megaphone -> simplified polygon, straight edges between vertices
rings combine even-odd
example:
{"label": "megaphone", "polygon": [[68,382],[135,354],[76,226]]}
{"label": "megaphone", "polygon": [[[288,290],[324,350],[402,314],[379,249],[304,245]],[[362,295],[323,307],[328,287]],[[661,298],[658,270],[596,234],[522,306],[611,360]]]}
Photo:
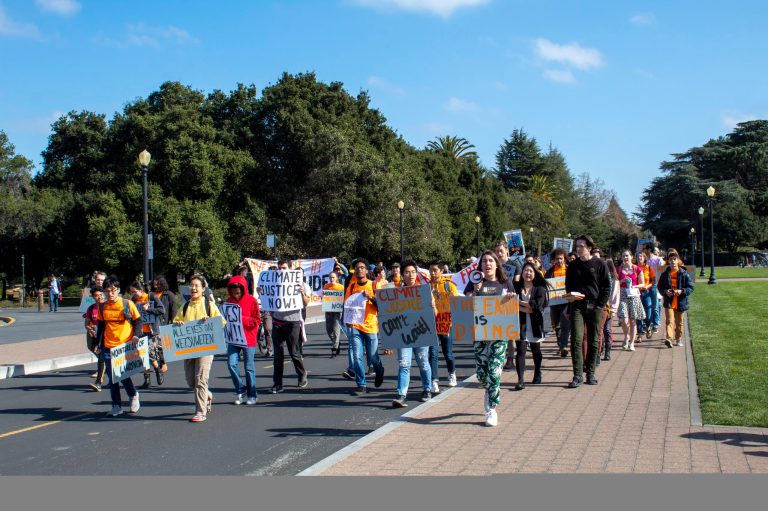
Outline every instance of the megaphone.
{"label": "megaphone", "polygon": [[483,278],[483,273],[478,270],[474,270],[470,273],[469,277],[469,281],[474,284],[476,284],[482,282]]}

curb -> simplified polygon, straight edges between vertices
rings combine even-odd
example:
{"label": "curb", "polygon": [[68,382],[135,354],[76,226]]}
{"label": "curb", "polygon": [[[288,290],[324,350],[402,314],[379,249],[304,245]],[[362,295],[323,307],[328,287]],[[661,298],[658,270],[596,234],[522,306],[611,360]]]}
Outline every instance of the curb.
{"label": "curb", "polygon": [[24,376],[44,372],[67,368],[86,364],[96,362],[97,358],[92,353],[85,353],[49,359],[27,362],[28,363],[9,365],[0,365],[0,380],[7,378]]}
{"label": "curb", "polygon": [[16,320],[12,317],[0,316],[0,327],[3,327],[12,325]]}
{"label": "curb", "polygon": [[691,425],[696,426],[703,426],[703,421],[697,383],[697,379],[695,365],[692,353],[692,339],[690,334],[690,330],[688,318],[688,314],[685,314],[685,320],[684,337],[687,342],[685,342],[688,383],[689,403],[690,416],[691,420]]}
{"label": "curb", "polygon": [[477,377],[473,374],[453,388],[449,388],[427,402],[417,406],[408,412],[382,426],[340,450],[300,472],[295,476],[319,476],[326,470],[345,459],[389,433],[408,422],[410,418],[416,416],[462,389],[466,387],[471,383],[477,382]]}

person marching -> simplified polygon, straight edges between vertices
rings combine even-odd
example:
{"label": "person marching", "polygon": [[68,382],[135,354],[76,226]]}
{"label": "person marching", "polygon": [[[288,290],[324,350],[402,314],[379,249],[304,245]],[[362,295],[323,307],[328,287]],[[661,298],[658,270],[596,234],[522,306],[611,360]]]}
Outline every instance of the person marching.
{"label": "person marching", "polygon": [[624,342],[623,349],[635,352],[635,344],[637,336],[637,321],[645,318],[645,313],[640,298],[639,290],[644,284],[642,270],[637,266],[633,264],[631,251],[625,250],[622,254],[622,263],[618,270],[618,274],[621,291],[621,300],[618,311],[618,316],[622,330],[624,334]]}
{"label": "person marching", "polygon": [[[145,319],[142,322],[143,332],[148,338],[148,346],[158,343],[158,338],[160,322],[160,318],[165,314],[165,309],[160,299],[153,293],[145,293],[142,284],[137,281],[133,281],[129,287],[132,298],[131,298]],[[150,349],[150,361],[155,370],[158,385],[162,385],[164,377],[157,359],[153,357]],[[144,370],[144,383],[138,388],[145,389],[151,388],[151,373],[149,369]]]}
{"label": "person marching", "polygon": [[637,265],[641,270],[643,274],[643,285],[639,286],[641,302],[645,313],[645,319],[637,319],[637,327],[638,343],[640,338],[644,333],[646,338],[650,339],[652,335],[652,320],[654,301],[651,294],[657,294],[656,281],[656,272],[653,266],[648,264],[647,257],[643,251],[637,255]]}
{"label": "person marching", "polygon": [[[212,403],[213,397],[208,385],[211,366],[214,356],[208,355],[197,358],[184,360],[185,379],[189,388],[195,390],[195,413],[189,422],[197,423],[205,421],[212,410]],[[190,279],[189,283],[190,299],[177,313],[173,320],[173,324],[180,325],[186,322],[200,320],[206,321],[210,318],[218,318],[225,326],[225,321],[213,300],[207,297],[205,291],[207,283],[204,277],[199,274],[195,274]]]}
{"label": "person marching", "polygon": [[[283,391],[284,353],[283,343],[287,346],[288,351],[298,378],[297,387],[301,389],[308,387],[307,372],[305,368],[301,348],[301,333],[303,321],[302,310],[309,303],[310,297],[305,290],[304,283],[300,281],[296,286],[301,297],[301,307],[288,311],[272,311],[272,333],[274,354],[273,363],[273,387],[269,390],[273,395]],[[288,261],[278,261],[278,269],[287,272],[290,268]]]}
{"label": "person marching", "polygon": [[[442,262],[439,260],[435,260],[430,263],[429,269],[430,277],[430,284],[433,296],[433,300],[436,305],[436,327],[442,353],[445,360],[448,373],[448,387],[455,387],[457,383],[455,360],[453,348],[453,340],[450,336],[451,321],[450,304],[450,297],[459,295],[456,286],[449,277],[443,277]],[[439,391],[439,371],[437,351],[435,346],[435,350],[430,349],[431,376],[433,381],[432,392]]]}
{"label": "person marching", "polygon": [[[485,424],[492,427],[498,425],[498,415],[496,408],[500,401],[500,383],[503,366],[507,357],[507,340],[503,339],[488,341],[474,341],[473,346],[477,377],[482,386],[486,389],[484,400],[486,416]],[[471,287],[466,294],[470,296],[505,296],[504,300],[508,300],[515,296],[513,281],[501,267],[501,263],[495,252],[486,249],[480,259],[479,270],[482,275],[482,280]]]}
{"label": "person marching", "polygon": [[683,317],[689,306],[688,298],[694,289],[692,280],[686,270],[682,268],[679,254],[673,248],[667,252],[668,267],[661,275],[658,282],[658,291],[662,294],[666,325],[665,345],[669,348],[673,347],[673,339],[675,346],[683,346],[682,340],[683,332]]}
{"label": "person marching", "polygon": [[611,354],[613,338],[612,335],[611,321],[620,304],[620,291],[617,272],[612,259],[609,258],[605,260],[608,268],[609,277],[611,285],[610,297],[605,309],[602,322],[603,361],[611,361]]}
{"label": "person marching", "polygon": [[[550,310],[551,324],[555,330],[559,351],[559,355],[563,358],[567,357],[569,353],[568,349],[570,329],[570,321],[568,315],[568,303],[564,303],[557,305],[550,305]],[[566,259],[567,255],[564,249],[558,248],[552,251],[551,256],[553,264],[545,274],[545,279],[554,278],[565,277],[567,268]]]}
{"label": "person marching", "polygon": [[91,297],[96,301],[88,307],[83,317],[85,322],[87,346],[88,350],[98,358],[97,367],[97,372],[91,377],[95,377],[95,381],[89,384],[94,391],[101,391],[102,387],[105,370],[104,358],[100,356],[99,342],[96,331],[98,323],[98,318],[99,304],[105,303],[105,297],[103,289],[100,285],[95,285],[90,289]]}
{"label": "person marching", "polygon": [[519,297],[520,339],[516,341],[516,365],[518,380],[515,390],[523,390],[525,386],[525,364],[526,353],[530,347],[534,363],[534,376],[531,384],[540,384],[542,379],[541,370],[543,356],[541,350],[541,343],[544,339],[543,327],[544,323],[542,311],[548,306],[548,294],[547,290],[548,284],[543,275],[538,270],[533,262],[526,262],[523,266],[521,281],[514,283],[515,291]]}
{"label": "person marching", "polygon": [[104,362],[109,384],[112,407],[108,415],[115,417],[123,414],[121,399],[120,386],[121,382],[130,400],[130,413],[137,413],[140,408],[139,394],[130,377],[117,382],[113,381],[111,358],[111,349],[127,342],[138,343],[138,336],[142,331],[142,325],[140,313],[133,302],[120,296],[120,281],[116,278],[107,278],[104,283],[104,291],[106,295],[106,301],[98,305],[98,312],[97,317],[98,323],[97,336],[99,340],[101,354]]}
{"label": "person marching", "polygon": [[[164,314],[160,319],[160,326],[171,324],[173,319],[177,313],[176,295],[170,290],[167,280],[164,276],[158,275],[156,279],[156,289],[155,293],[162,303],[165,310]],[[164,374],[167,370],[167,366],[164,359],[161,340],[157,338],[157,342],[151,342],[149,348],[150,360],[154,361],[152,365],[156,368],[160,368],[160,374]],[[162,378],[158,374],[158,385]]]}
{"label": "person marching", "polygon": [[[228,368],[237,397],[233,403],[237,405],[243,404],[254,405],[257,401],[255,366],[254,358],[257,346],[257,336],[261,319],[258,301],[250,294],[247,279],[240,275],[231,277],[227,285],[228,297],[226,302],[238,305],[241,310],[241,319],[247,347],[239,346],[227,343]],[[242,353],[245,373],[245,386],[240,376],[238,365],[239,353]]]}
{"label": "person marching", "polygon": [[[332,344],[330,358],[334,358],[340,354],[341,312],[325,312],[325,320],[326,332]],[[329,275],[329,282],[323,286],[323,290],[338,291],[344,291],[343,285],[339,283],[339,276],[336,271],[332,271]]]}

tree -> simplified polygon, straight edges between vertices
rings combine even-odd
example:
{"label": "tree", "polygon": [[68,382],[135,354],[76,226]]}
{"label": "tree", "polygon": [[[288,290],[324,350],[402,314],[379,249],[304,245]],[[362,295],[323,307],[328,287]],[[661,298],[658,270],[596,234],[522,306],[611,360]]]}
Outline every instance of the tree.
{"label": "tree", "polygon": [[440,153],[445,153],[455,160],[473,158],[477,157],[477,152],[472,150],[475,146],[469,143],[468,139],[448,135],[446,136],[438,136],[435,140],[431,141],[427,144],[427,149]]}
{"label": "tree", "polygon": [[523,187],[529,178],[541,172],[542,166],[542,158],[538,144],[534,138],[529,136],[521,129],[514,129],[509,140],[505,139],[496,155],[496,175],[507,189],[515,189]]}

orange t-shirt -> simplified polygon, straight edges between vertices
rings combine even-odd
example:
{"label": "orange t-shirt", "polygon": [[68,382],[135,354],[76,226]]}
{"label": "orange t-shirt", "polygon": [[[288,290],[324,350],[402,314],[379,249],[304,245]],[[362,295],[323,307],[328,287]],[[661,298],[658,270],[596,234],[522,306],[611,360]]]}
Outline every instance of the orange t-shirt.
{"label": "orange t-shirt", "polygon": [[[136,299],[134,302],[137,306],[137,310],[139,305],[147,302],[148,300],[148,295],[144,294],[141,298]],[[151,334],[152,333],[150,325],[146,324],[142,324],[142,328],[143,332],[147,334]]]}
{"label": "orange t-shirt", "polygon": [[[350,324],[349,326],[357,329],[364,333],[373,334],[379,332],[377,318],[378,312],[377,308],[370,299],[366,303],[365,312],[365,316],[363,324]],[[345,302],[353,294],[367,290],[373,295],[374,294],[372,281],[368,280],[362,285],[358,284],[357,279],[353,277],[353,281],[347,288],[345,295]]]}
{"label": "orange t-shirt", "polygon": [[553,277],[556,278],[561,277],[565,277],[566,273],[567,267],[566,265],[555,265],[553,271]]}
{"label": "orange t-shirt", "polygon": [[328,283],[323,286],[323,290],[327,290],[340,291],[344,289],[343,285],[339,283],[334,284]]}
{"label": "orange t-shirt", "polygon": [[458,291],[454,283],[447,277],[443,277],[439,283],[430,283],[436,308],[436,326],[438,335],[446,335],[450,333],[452,321],[450,309],[450,296],[458,296]]}
{"label": "orange t-shirt", "polygon": [[644,280],[644,285],[648,285],[655,282],[655,270],[650,265],[646,264],[641,267],[642,269]]}
{"label": "orange t-shirt", "polygon": [[392,283],[393,283],[395,287],[399,287],[401,285],[402,277],[401,275],[397,276],[393,276],[392,279]]}
{"label": "orange t-shirt", "polygon": [[103,304],[103,311],[98,311],[97,318],[100,321],[105,321],[104,338],[104,344],[105,348],[110,349],[120,345],[131,339],[134,334],[131,320],[136,320],[140,318],[138,310],[133,302],[128,301],[131,318],[124,317],[124,310],[123,299],[119,298],[114,304],[108,302]]}
{"label": "orange t-shirt", "polygon": [[[680,270],[670,270],[671,286],[673,292],[677,288],[678,272]],[[677,295],[673,295],[671,304],[671,308],[676,310],[678,307],[678,299]]]}

